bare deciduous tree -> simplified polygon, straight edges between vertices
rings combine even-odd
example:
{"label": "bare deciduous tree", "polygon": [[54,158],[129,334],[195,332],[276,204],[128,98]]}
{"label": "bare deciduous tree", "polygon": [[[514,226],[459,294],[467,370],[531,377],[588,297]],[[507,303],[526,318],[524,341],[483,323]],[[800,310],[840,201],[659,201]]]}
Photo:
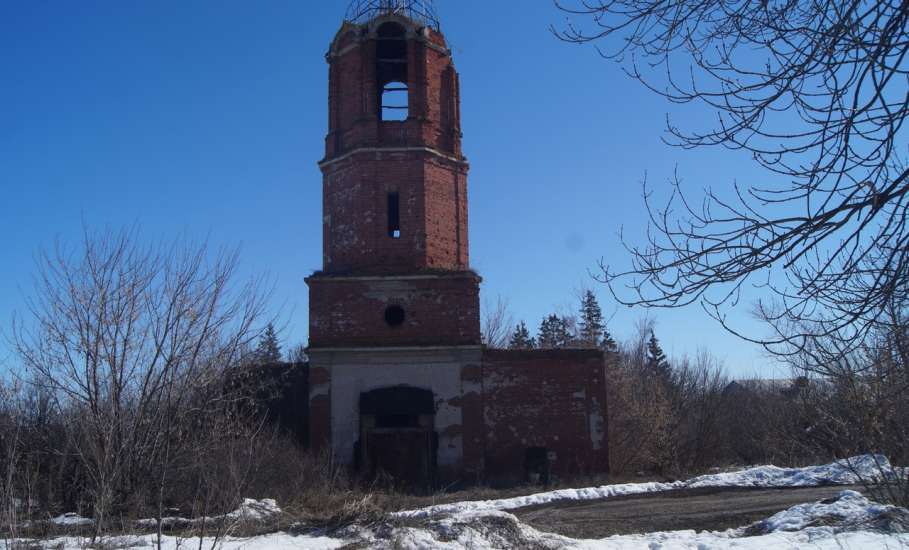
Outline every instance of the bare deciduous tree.
{"label": "bare deciduous tree", "polygon": [[[778,330],[771,336],[744,335],[781,354],[806,345],[811,338],[846,330],[860,340],[909,276],[909,170],[901,158],[907,135],[903,126],[909,107],[909,91],[904,83],[909,72],[909,12],[902,1],[763,2],[699,0],[664,2],[653,0],[555,0],[571,19],[566,28],[555,31],[564,41],[596,44],[602,55],[622,63],[630,75],[673,102],[702,104],[716,114],[713,128],[686,130],[668,122],[669,142],[682,147],[720,146],[744,151],[778,183],[736,185],[733,193],[706,192],[701,199],[684,193],[676,176],[669,204],[659,208],[647,201],[651,229],[646,244],[628,244],[633,261],[629,270],[603,265],[602,277],[620,302],[668,308],[698,302],[725,324],[725,308],[736,304],[746,283],[768,289],[776,299],[757,308]],[[822,319],[823,323],[796,324],[800,330],[792,331],[793,320]]]}
{"label": "bare deciduous tree", "polygon": [[[19,401],[19,397],[14,389],[6,386],[0,378],[0,530],[12,540],[17,539],[17,529],[22,500],[18,495],[16,489],[16,484],[21,457],[21,418],[16,406]],[[12,544],[8,541],[4,542],[8,545]]]}
{"label": "bare deciduous tree", "polygon": [[508,309],[508,300],[499,295],[494,305],[488,302],[484,304],[484,313],[482,327],[482,333],[483,343],[492,348],[499,349],[503,349],[507,347],[514,325],[513,318]]}
{"label": "bare deciduous tree", "polygon": [[58,245],[54,252],[41,255],[34,297],[29,301],[30,319],[17,319],[12,335],[22,364],[50,395],[58,409],[69,413],[66,434],[88,479],[96,528],[99,534],[118,506],[124,506],[134,495],[157,489],[157,495],[144,495],[158,506],[158,518],[163,511],[164,490],[181,440],[188,437],[186,422],[205,411],[224,409],[212,401],[230,398],[223,393],[226,374],[239,363],[241,351],[260,330],[266,300],[259,280],[236,284],[237,252],[210,253],[205,245],[174,244],[163,248],[140,244],[137,230],[94,233],[85,230],[81,246],[72,252]]}

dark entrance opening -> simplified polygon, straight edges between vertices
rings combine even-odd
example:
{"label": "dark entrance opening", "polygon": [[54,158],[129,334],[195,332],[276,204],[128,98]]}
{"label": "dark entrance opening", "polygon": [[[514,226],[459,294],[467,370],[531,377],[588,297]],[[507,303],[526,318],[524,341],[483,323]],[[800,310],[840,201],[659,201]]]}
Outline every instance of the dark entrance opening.
{"label": "dark entrance opening", "polygon": [[524,464],[526,481],[534,484],[547,485],[550,480],[550,465],[548,449],[545,447],[530,447],[525,450]]}
{"label": "dark entrance opening", "polygon": [[434,430],[435,405],[433,393],[429,390],[406,386],[398,386],[374,390],[360,394],[360,437],[357,460],[361,474],[371,477],[384,476],[392,478],[395,484],[411,490],[423,490],[431,488],[435,476],[437,449],[437,436]]}

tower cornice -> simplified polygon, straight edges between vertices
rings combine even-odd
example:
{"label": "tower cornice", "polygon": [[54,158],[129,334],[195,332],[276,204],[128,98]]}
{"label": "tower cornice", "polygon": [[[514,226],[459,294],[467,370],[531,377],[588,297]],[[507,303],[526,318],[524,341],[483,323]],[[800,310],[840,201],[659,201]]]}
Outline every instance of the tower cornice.
{"label": "tower cornice", "polygon": [[353,156],[361,154],[375,153],[379,154],[384,153],[402,153],[415,152],[426,153],[460,165],[464,167],[468,167],[469,163],[465,157],[459,158],[430,147],[365,147],[352,150],[335,157],[321,160],[318,164],[320,168],[325,168],[348,159]]}
{"label": "tower cornice", "polygon": [[[378,39],[377,31],[384,23],[394,23],[402,26],[406,31],[406,39],[423,43],[427,47],[450,57],[452,52],[447,46],[444,36],[441,32],[419,24],[405,17],[393,14],[389,14],[375,18],[366,23],[360,24],[345,21],[333,39],[326,55],[326,60],[330,63],[332,59],[345,55],[366,41]],[[343,40],[350,35],[351,40]]]}

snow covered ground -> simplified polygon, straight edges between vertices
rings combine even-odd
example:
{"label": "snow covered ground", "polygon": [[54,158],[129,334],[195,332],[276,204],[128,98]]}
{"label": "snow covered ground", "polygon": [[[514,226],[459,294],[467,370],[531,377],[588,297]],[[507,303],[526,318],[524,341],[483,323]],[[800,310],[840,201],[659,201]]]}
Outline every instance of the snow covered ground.
{"label": "snow covered ground", "polygon": [[452,550],[471,549],[482,550],[505,547],[503,541],[518,541],[518,547],[565,548],[584,550],[677,549],[728,549],[749,550],[802,548],[871,550],[891,548],[909,548],[909,533],[892,532],[895,522],[909,522],[909,511],[873,503],[855,491],[843,491],[836,499],[796,506],[750,526],[718,532],[677,531],[615,536],[597,540],[578,540],[538,531],[517,521],[513,515],[501,511],[481,512],[467,511],[439,520],[427,528],[402,528],[384,541],[374,540],[376,547],[383,547],[382,541],[392,547],[411,550],[436,548]]}
{"label": "snow covered ground", "polygon": [[[230,538],[220,542],[220,547],[229,550],[301,549],[330,550],[353,543],[374,548],[481,550],[496,548],[567,548],[585,550],[668,549],[736,549],[740,550],[809,548],[826,549],[874,549],[909,548],[909,510],[874,503],[855,491],[843,490],[836,498],[796,506],[751,525],[720,532],[677,531],[615,536],[597,540],[579,540],[539,531],[521,522],[507,510],[535,504],[544,504],[562,500],[586,500],[682,488],[715,487],[800,487],[837,484],[845,484],[892,475],[893,471],[883,457],[865,456],[821,466],[798,468],[756,467],[734,472],[701,476],[684,482],[623,484],[582,489],[566,489],[507,499],[455,503],[399,513],[383,524],[366,527],[350,527],[332,536],[300,536],[278,533],[251,538]],[[237,516],[253,521],[280,512],[275,501],[245,501]],[[153,547],[152,535],[107,540],[115,548]],[[66,550],[85,549],[85,540],[71,537],[47,541],[45,547]],[[169,550],[199,546],[199,540],[166,537],[163,546]],[[0,540],[0,550],[13,549]],[[203,547],[211,547],[214,541],[204,541]]]}
{"label": "snow covered ground", "polygon": [[618,484],[576,489],[564,489],[505,499],[463,502],[439,505],[398,513],[401,517],[422,518],[469,511],[509,510],[528,506],[546,504],[563,500],[596,500],[620,496],[689,488],[720,487],[755,487],[770,488],[803,487],[830,485],[848,485],[879,480],[883,475],[890,476],[894,471],[887,458],[879,455],[863,455],[824,465],[799,468],[782,468],[770,465],[755,467],[732,472],[704,475],[689,480],[667,483],[651,482]]}

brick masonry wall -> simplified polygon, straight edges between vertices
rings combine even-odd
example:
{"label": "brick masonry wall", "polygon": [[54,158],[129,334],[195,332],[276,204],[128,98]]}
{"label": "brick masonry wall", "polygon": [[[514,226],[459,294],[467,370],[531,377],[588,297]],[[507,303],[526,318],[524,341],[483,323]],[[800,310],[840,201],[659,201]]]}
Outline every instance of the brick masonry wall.
{"label": "brick masonry wall", "polygon": [[[413,277],[392,277],[354,278],[326,276],[314,276],[307,279],[310,290],[310,347],[397,346],[475,345],[480,344],[479,277],[471,272],[456,272]],[[397,305],[405,309],[404,325],[392,327],[385,323],[385,309],[391,305]]]}
{"label": "brick masonry wall", "polygon": [[[443,371],[430,372],[422,359],[407,367],[396,363],[400,349],[367,350],[371,359],[364,372],[359,364],[323,365],[317,359],[350,352],[331,348],[405,348],[475,346],[480,344],[479,277],[468,269],[467,164],[461,153],[459,79],[442,34],[389,15],[362,25],[344,24],[329,50],[329,126],[323,170],[323,271],[307,279],[310,291],[310,346],[313,350],[310,377],[310,441],[316,449],[331,441],[336,448],[345,447],[356,430],[356,397],[370,380],[379,384],[438,382],[441,372],[450,375],[442,397],[448,416],[439,436],[451,441],[447,465],[461,464],[466,481],[483,476],[518,481],[523,477],[525,452],[530,447],[544,447],[551,453],[553,474],[608,470],[605,376],[602,353],[590,350],[518,351],[484,350],[481,360],[446,364]],[[387,20],[396,20],[406,27],[407,49],[408,120],[381,121],[375,30]],[[401,238],[388,236],[388,194],[399,194]],[[385,309],[392,304],[404,308],[405,321],[394,328],[385,322]],[[373,364],[384,357],[389,364]]]}
{"label": "brick masonry wall", "polygon": [[373,28],[350,25],[342,29],[332,45],[327,57],[329,64],[329,133],[326,139],[326,160],[358,148],[384,146],[426,146],[457,156],[461,155],[459,95],[458,79],[450,53],[441,34],[431,31],[424,37],[420,30],[404,20],[400,20],[408,29],[407,40],[409,119],[404,122],[381,122],[378,96],[380,92],[376,79],[376,42]]}
{"label": "brick masonry wall", "polygon": [[[389,152],[376,151],[359,153],[324,168],[323,199],[323,262],[326,273],[349,273],[366,274],[407,273],[428,269],[465,270],[469,267],[467,209],[467,165],[421,151]],[[401,238],[388,236],[388,193],[399,193]]]}
{"label": "brick masonry wall", "polygon": [[605,368],[602,352],[594,350],[535,350],[531,351],[485,350],[483,356],[481,373],[465,371],[462,376],[465,383],[475,384],[478,373],[481,380],[482,393],[479,397],[465,394],[465,400],[480,401],[482,409],[482,426],[477,426],[478,418],[465,412],[465,438],[465,465],[475,462],[481,457],[487,478],[518,482],[523,475],[526,449],[533,447],[544,447],[552,454],[551,471],[557,475],[608,471],[607,414]]}

